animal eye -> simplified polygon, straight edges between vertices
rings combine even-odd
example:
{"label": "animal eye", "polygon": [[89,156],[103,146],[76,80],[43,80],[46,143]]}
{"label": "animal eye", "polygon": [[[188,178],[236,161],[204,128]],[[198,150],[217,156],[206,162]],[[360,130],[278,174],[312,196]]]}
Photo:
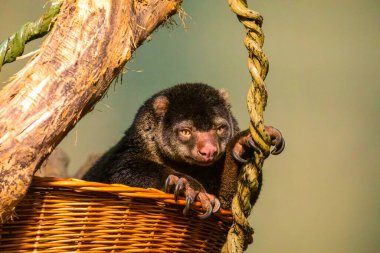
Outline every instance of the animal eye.
{"label": "animal eye", "polygon": [[216,130],[217,130],[217,134],[220,135],[222,135],[226,130],[226,126],[224,125],[219,125]]}
{"label": "animal eye", "polygon": [[179,132],[182,136],[187,137],[189,137],[191,135],[191,131],[188,129],[181,129]]}

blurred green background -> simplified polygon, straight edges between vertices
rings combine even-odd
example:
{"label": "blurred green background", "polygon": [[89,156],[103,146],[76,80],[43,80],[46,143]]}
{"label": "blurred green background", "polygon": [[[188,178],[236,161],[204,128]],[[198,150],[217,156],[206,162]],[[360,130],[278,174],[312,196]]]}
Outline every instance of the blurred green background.
{"label": "blurred green background", "polygon": [[[282,156],[268,158],[264,166],[264,186],[258,202],[254,208],[250,220],[256,231],[254,243],[246,252],[265,253],[371,253],[380,252],[380,137],[379,133],[380,91],[379,75],[380,71],[380,6],[379,0],[345,1],[296,1],[274,0],[270,1],[247,1],[250,7],[260,12],[264,17],[264,31],[266,35],[264,50],[269,57],[270,69],[266,82],[269,94],[268,104],[265,115],[265,122],[280,128],[288,143]],[[249,126],[245,99],[250,80],[246,65],[247,54],[242,42],[245,32],[242,26],[231,12],[226,1],[185,1],[183,7],[190,17],[186,21],[186,28],[179,25],[168,28],[161,28],[152,35],[152,39],[137,50],[132,61],[126,65],[127,71],[122,81],[112,85],[106,97],[71,132],[60,145],[68,152],[71,158],[70,169],[72,173],[84,162],[89,154],[104,151],[117,142],[131,122],[138,107],[155,92],[178,83],[200,81],[229,90],[233,110],[242,128]],[[4,39],[27,21],[38,19],[45,1],[39,0],[2,0],[0,11],[0,38]],[[21,60],[3,67],[0,77],[2,84],[28,61]],[[26,52],[36,50],[40,42],[29,44]]]}

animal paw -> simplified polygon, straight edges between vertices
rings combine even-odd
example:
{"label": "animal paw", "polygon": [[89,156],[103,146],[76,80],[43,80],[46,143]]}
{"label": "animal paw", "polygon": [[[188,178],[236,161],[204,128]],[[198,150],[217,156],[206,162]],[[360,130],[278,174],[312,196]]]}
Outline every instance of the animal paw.
{"label": "animal paw", "polygon": [[189,212],[190,207],[194,202],[196,200],[200,201],[203,209],[204,213],[197,216],[201,219],[205,219],[209,217],[213,213],[217,212],[220,208],[220,202],[213,194],[208,194],[204,188],[199,182],[192,178],[184,175],[181,177],[174,175],[169,175],[165,183],[165,192],[172,192],[174,186],[174,194],[176,201],[180,195],[185,196],[186,200],[186,204],[183,212],[185,216]]}
{"label": "animal paw", "polygon": [[249,131],[244,131],[238,136],[234,146],[233,146],[232,150],[232,154],[234,158],[238,161],[242,163],[247,163],[249,158],[252,157],[254,151],[256,152],[260,152],[260,150],[256,145],[253,140]]}
{"label": "animal paw", "polygon": [[285,141],[283,137],[282,136],[281,132],[277,129],[271,126],[265,126],[265,128],[269,135],[271,139],[271,145],[274,146],[273,151],[272,149],[271,154],[276,155],[280,154],[284,149],[285,147]]}
{"label": "animal paw", "polygon": [[[237,139],[232,149],[232,154],[234,158],[238,161],[242,163],[246,163],[251,156],[253,152],[260,152],[260,150],[253,140],[251,135],[249,131],[240,132],[240,136],[237,136]],[[285,146],[285,141],[280,131],[274,127],[268,126],[264,126],[269,135],[271,140],[271,144],[274,148],[272,149],[271,154],[276,155],[280,154],[284,150]]]}

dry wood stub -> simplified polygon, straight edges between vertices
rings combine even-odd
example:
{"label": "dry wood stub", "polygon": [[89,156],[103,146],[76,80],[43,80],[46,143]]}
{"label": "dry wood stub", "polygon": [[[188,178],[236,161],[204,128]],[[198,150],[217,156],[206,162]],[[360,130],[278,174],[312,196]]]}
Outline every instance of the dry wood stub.
{"label": "dry wood stub", "polygon": [[105,93],[111,82],[119,73],[134,51],[151,33],[154,29],[177,11],[180,6],[181,0],[150,0],[140,1],[122,0],[118,1],[104,0],[67,0],[63,5],[54,27],[42,46],[39,52],[16,76],[11,82],[4,87],[0,94],[0,213],[2,221],[10,218],[16,204],[24,195],[31,181],[33,172],[37,169],[54,148],[83,115],[90,111]]}

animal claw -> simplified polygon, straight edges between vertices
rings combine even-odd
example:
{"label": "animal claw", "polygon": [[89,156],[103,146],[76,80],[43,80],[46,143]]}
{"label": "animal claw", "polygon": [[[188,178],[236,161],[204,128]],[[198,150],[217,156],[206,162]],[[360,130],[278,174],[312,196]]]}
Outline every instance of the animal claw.
{"label": "animal claw", "polygon": [[184,183],[183,180],[179,179],[176,184],[175,187],[174,192],[175,200],[177,201],[181,191],[183,190]]}
{"label": "animal claw", "polygon": [[186,199],[186,204],[184,209],[183,210],[183,214],[186,215],[187,215],[190,208],[190,205],[194,202],[194,198],[193,198],[189,196],[187,196]]}
{"label": "animal claw", "polygon": [[249,144],[252,149],[253,147],[254,151],[255,151],[259,153],[261,152],[260,150],[255,143],[252,138],[251,136],[248,140],[248,144]]}
{"label": "animal claw", "polygon": [[198,215],[198,216],[200,219],[204,219],[208,218],[211,214],[213,210],[211,203],[209,203],[207,207],[207,211],[203,214]]}
{"label": "animal claw", "polygon": [[172,176],[168,176],[165,182],[165,184],[164,188],[165,192],[170,192],[171,188],[172,188],[171,179],[170,177]]}
{"label": "animal claw", "polygon": [[242,132],[242,135],[238,137],[233,149],[232,150],[232,155],[238,162],[243,163],[247,163],[248,161],[249,160],[245,158],[250,158],[252,157],[254,152],[260,153],[261,152],[259,148],[255,143],[251,136],[251,134],[248,131]]}
{"label": "animal claw", "polygon": [[220,201],[216,198],[215,197],[213,212],[214,213],[218,212],[221,206],[221,205]]}
{"label": "animal claw", "polygon": [[274,148],[271,152],[271,154],[275,155],[279,155],[283,151],[285,147],[285,143],[284,139],[281,139],[280,143],[274,147]]}
{"label": "animal claw", "polygon": [[183,210],[183,214],[186,215],[189,211],[191,206],[196,199],[200,201],[202,205],[202,210],[206,212],[197,216],[202,219],[208,218],[213,212],[217,212],[220,208],[221,205],[219,200],[213,195],[207,193],[201,184],[197,181],[190,177],[180,177],[173,175],[169,175],[165,182],[165,191],[168,192],[174,189],[173,194],[176,202],[181,195],[185,196],[186,202],[185,206]]}
{"label": "animal claw", "polygon": [[200,201],[202,205],[202,209],[207,211],[204,213],[197,216],[201,219],[203,219],[208,218],[211,214],[216,212],[219,211],[221,205],[219,200],[214,195],[203,192],[200,192],[197,197]]}
{"label": "animal claw", "polygon": [[285,147],[285,141],[281,133],[278,129],[275,128],[270,126],[266,126],[266,129],[270,136],[271,140],[271,145],[274,146],[273,151],[272,149],[271,154],[276,155],[280,154],[284,149]]}
{"label": "animal claw", "polygon": [[232,156],[238,161],[242,163],[246,163],[249,161],[245,159],[244,159],[241,157],[233,150],[232,152]]}

